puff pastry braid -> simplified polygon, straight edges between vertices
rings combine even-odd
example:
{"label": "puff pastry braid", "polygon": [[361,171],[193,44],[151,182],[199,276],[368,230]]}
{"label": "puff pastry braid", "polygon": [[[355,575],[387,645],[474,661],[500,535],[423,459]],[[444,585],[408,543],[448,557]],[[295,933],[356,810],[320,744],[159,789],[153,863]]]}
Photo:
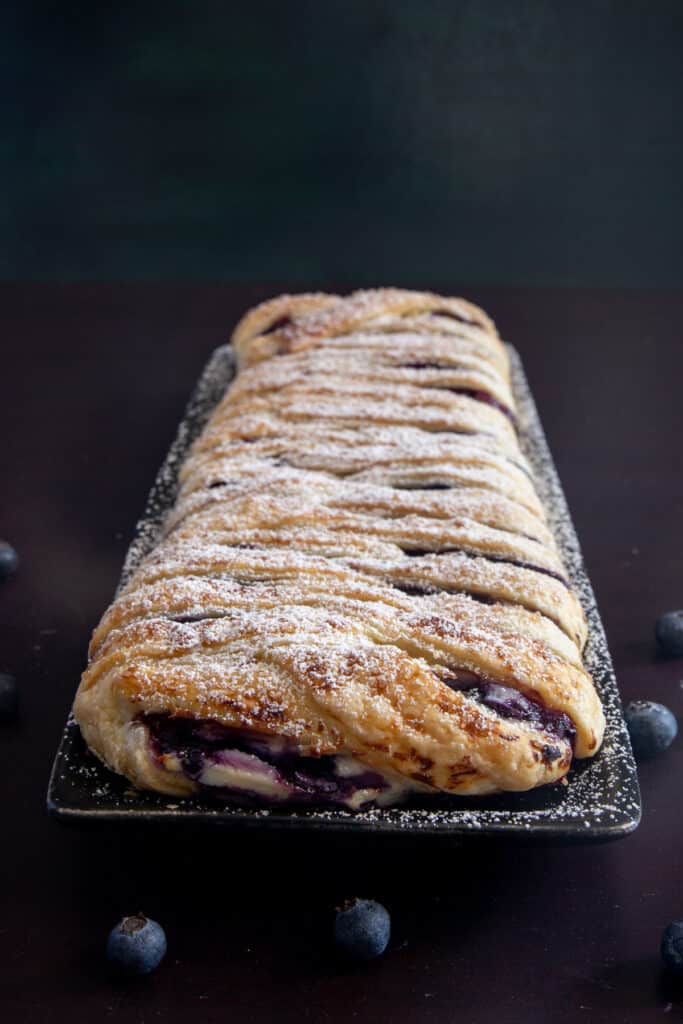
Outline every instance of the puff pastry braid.
{"label": "puff pastry braid", "polygon": [[477,794],[530,788],[563,778],[573,758],[593,755],[605,728],[601,705],[580,657],[587,631],[582,609],[570,586],[517,438],[507,352],[488,316],[464,300],[392,288],[337,295],[281,296],[247,313],[232,335],[240,370],[181,468],[177,499],[159,541],[104,615],[92,638],[90,658],[75,701],[75,713],[88,745],[104,762],[139,786],[181,796],[200,791],[241,803],[342,805],[351,808],[392,803],[411,793]]}

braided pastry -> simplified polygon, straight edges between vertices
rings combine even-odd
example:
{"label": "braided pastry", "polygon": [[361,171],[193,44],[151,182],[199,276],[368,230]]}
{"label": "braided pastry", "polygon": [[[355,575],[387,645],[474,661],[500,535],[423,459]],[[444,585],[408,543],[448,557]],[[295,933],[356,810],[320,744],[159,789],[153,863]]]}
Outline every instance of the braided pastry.
{"label": "braided pastry", "polygon": [[592,680],[580,663],[587,630],[582,609],[569,583],[517,437],[507,353],[489,317],[464,300],[384,288],[341,297],[323,294],[278,297],[247,313],[232,335],[240,370],[180,470],[179,491],[160,540],[107,610],[93,634],[89,662],[76,697],[75,713],[87,743],[103,761],[139,786],[181,796],[201,791],[245,804],[385,805],[415,793],[477,794],[526,789],[564,778],[573,759],[597,752],[605,723]]}

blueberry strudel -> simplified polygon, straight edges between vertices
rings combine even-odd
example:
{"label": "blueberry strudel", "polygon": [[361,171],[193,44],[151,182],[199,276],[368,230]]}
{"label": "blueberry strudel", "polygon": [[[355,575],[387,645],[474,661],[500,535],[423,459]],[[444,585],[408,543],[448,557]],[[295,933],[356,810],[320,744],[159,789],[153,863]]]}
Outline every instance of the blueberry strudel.
{"label": "blueberry strudel", "polygon": [[180,796],[201,792],[247,805],[338,805],[353,809],[395,803],[410,794],[480,794],[527,789],[564,778],[573,759],[595,754],[605,729],[601,704],[580,657],[587,633],[583,610],[568,581],[518,437],[506,349],[485,312],[462,300],[390,288],[339,295],[283,295],[248,312],[232,335],[239,371],[180,469],[177,499],[156,545],[121,590],[93,633],[89,662],[76,697],[75,714],[88,745],[105,763],[138,786]]}

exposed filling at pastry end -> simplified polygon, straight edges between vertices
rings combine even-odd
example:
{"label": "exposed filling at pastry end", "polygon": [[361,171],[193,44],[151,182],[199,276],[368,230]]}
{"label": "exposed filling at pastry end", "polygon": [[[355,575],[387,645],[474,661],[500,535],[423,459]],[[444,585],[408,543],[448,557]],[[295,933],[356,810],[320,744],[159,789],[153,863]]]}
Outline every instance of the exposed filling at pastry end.
{"label": "exposed filling at pastry end", "polygon": [[[574,751],[576,739],[576,727],[568,715],[563,712],[549,708],[540,701],[524,694],[513,688],[480,677],[473,673],[458,670],[454,672],[448,671],[441,676],[442,681],[454,689],[462,692],[495,712],[503,718],[526,722],[541,729],[552,739],[562,743],[568,742]],[[551,744],[547,748],[547,762],[555,760],[560,756],[560,751]]]}
{"label": "exposed filling at pastry end", "polygon": [[166,715],[147,715],[142,719],[147,728],[154,759],[162,770],[184,774],[203,792],[224,802],[252,806],[269,806],[283,804],[340,806],[355,810],[372,805],[385,806],[399,802],[418,787],[372,770],[350,755],[301,756],[285,738],[260,735],[226,727],[214,722],[171,717]]}
{"label": "exposed filling at pastry end", "polygon": [[[417,790],[436,795],[438,791],[426,785],[416,785],[413,780],[383,773],[369,767],[350,754],[303,756],[288,739],[226,727],[215,722],[162,715],[146,715],[141,719],[147,729],[152,757],[162,771],[180,774],[190,780],[199,791],[225,802],[247,806],[299,805],[334,806],[357,810],[373,806],[387,806],[399,803]],[[569,717],[514,689],[463,671],[448,672],[443,675],[443,682],[504,718],[526,723],[543,731],[548,740],[542,751],[543,762],[550,766],[564,758],[569,764],[577,732]]]}

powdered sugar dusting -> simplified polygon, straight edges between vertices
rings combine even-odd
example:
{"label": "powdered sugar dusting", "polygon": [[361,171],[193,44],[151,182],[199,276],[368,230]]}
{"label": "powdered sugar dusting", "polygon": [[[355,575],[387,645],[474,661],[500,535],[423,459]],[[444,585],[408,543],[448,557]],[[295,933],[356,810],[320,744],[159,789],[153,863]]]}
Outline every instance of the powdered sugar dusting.
{"label": "powdered sugar dusting", "polygon": [[[321,826],[331,828],[461,833],[480,832],[552,834],[579,830],[588,835],[617,835],[632,829],[640,814],[637,779],[620,707],[619,696],[601,622],[559,481],[516,353],[510,349],[513,390],[519,421],[521,447],[533,470],[565,566],[587,616],[589,630],[585,658],[586,667],[593,676],[605,710],[607,726],[603,748],[595,758],[571,770],[568,786],[557,785],[515,795],[508,794],[487,798],[446,798],[421,805],[366,810],[352,813],[342,810],[258,811],[215,806],[198,800],[173,802],[159,795],[136,793],[125,781],[110,774],[84,751],[77,727],[70,719],[51,783],[51,798],[57,812],[69,817],[125,818],[134,810],[147,816],[181,820],[189,816],[235,824],[256,820],[286,828]],[[234,372],[234,359],[228,346],[217,350],[206,368],[167,459],[160,472],[125,563],[121,588],[162,536],[165,515],[176,497],[178,468],[192,442],[223,395]],[[348,502],[377,501],[383,485],[359,482]],[[270,551],[261,553],[270,573],[278,560],[283,568],[292,566],[292,555]],[[453,496],[435,494],[432,514],[443,514]],[[308,567],[326,563],[310,551],[294,563]],[[228,627],[222,618],[213,626],[217,640]],[[196,626],[166,623],[168,627],[186,628],[190,644]],[[328,614],[325,629],[335,631],[335,616]],[[337,571],[353,575],[353,568],[340,565]]]}

